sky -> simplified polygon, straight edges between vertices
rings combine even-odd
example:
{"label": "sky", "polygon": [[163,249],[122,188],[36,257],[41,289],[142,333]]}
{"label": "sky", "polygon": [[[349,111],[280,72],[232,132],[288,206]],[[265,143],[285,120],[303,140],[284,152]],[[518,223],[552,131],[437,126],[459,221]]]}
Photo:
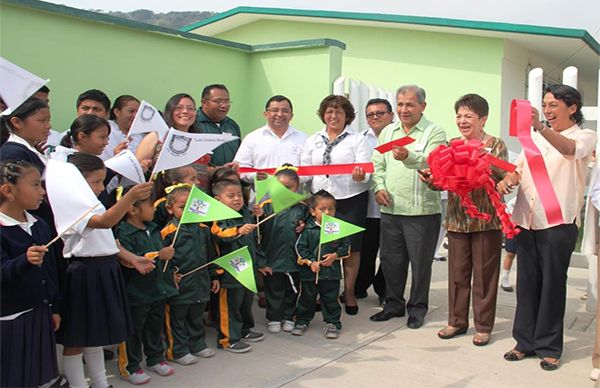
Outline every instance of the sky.
{"label": "sky", "polygon": [[490,21],[558,27],[585,29],[600,42],[600,0],[594,0],[425,0],[400,1],[396,0],[375,0],[371,1],[357,0],[302,0],[247,0],[243,2],[228,0],[198,1],[188,0],[61,0],[53,0],[48,2],[84,9],[102,9],[106,11],[130,11],[140,9],[149,9],[155,12],[184,11],[206,11],[223,12],[239,6],[309,9],[424,16],[483,21]]}

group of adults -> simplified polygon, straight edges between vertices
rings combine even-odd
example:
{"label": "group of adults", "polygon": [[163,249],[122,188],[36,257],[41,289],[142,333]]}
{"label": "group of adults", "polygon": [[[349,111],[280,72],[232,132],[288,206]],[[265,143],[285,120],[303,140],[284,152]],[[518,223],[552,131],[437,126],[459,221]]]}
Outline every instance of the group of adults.
{"label": "group of adults", "polygon": [[[397,123],[389,101],[381,99],[368,100],[365,112],[369,128],[359,132],[351,127],[356,113],[350,101],[343,96],[331,95],[322,100],[316,112],[325,126],[309,137],[289,125],[293,115],[292,102],[282,95],[269,98],[265,108],[266,125],[248,134],[243,140],[234,160],[242,167],[266,168],[288,163],[295,165],[317,165],[374,162],[374,173],[366,174],[359,166],[349,175],[323,175],[310,177],[305,183],[312,193],[325,188],[337,199],[337,217],[366,228],[365,233],[353,236],[350,259],[344,260],[344,292],[341,298],[349,315],[358,312],[357,298],[365,297],[372,284],[383,308],[369,319],[379,322],[408,314],[407,327],[416,330],[423,325],[428,308],[432,267],[441,220],[440,188],[436,188],[427,164],[428,154],[448,140],[444,130],[423,115],[427,106],[425,90],[416,85],[404,85],[397,90]],[[517,199],[512,218],[520,230],[518,236],[517,307],[513,326],[514,348],[503,355],[507,361],[517,361],[529,356],[539,356],[542,370],[558,369],[563,349],[563,320],[565,311],[567,271],[577,237],[585,186],[586,169],[597,141],[595,131],[579,128],[583,121],[581,94],[575,89],[565,85],[552,85],[544,90],[542,107],[547,124],[542,123],[538,110],[532,108],[533,139],[545,161],[549,177],[562,212],[564,223],[556,225],[547,222],[543,203],[537,191],[532,172],[523,153],[515,163],[517,168],[513,174],[491,166],[491,176],[500,195],[508,195],[518,186]],[[472,299],[475,331],[473,345],[483,346],[489,343],[495,320],[498,280],[503,237],[502,226],[492,202],[483,188],[469,193],[478,210],[492,216],[490,221],[468,217],[456,194],[449,192],[445,226],[448,232],[448,324],[436,334],[443,340],[467,333],[469,325],[469,307]],[[501,139],[484,131],[490,110],[487,101],[477,94],[466,94],[455,102],[456,124],[461,136],[450,140],[480,141],[485,151],[500,159],[507,159],[507,147]],[[379,153],[374,147],[409,135],[416,141],[406,146],[394,146],[391,152]],[[407,299],[405,294],[409,265],[411,269],[411,284]],[[376,274],[375,263],[378,251],[381,265]],[[251,183],[254,177],[248,173],[242,178]]]}

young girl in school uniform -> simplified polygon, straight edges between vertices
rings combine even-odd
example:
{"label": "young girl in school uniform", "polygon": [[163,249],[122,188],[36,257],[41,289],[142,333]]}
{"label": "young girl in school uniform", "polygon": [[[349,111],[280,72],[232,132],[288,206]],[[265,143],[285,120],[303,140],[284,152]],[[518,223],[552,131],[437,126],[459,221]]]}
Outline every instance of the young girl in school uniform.
{"label": "young girl in school uniform", "polygon": [[[58,333],[58,342],[64,344],[63,363],[64,372],[72,388],[87,387],[82,360],[83,357],[95,388],[103,388],[108,387],[103,355],[102,346],[120,343],[132,332],[132,324],[123,280],[117,260],[118,248],[110,228],[120,221],[130,207],[137,201],[146,199],[151,195],[152,183],[144,183],[135,186],[119,201],[109,209],[99,206],[62,237],[65,245],[63,255],[72,261],[67,270],[65,282],[62,326]],[[100,194],[104,189],[106,170],[101,159],[94,155],[78,153],[69,156],[68,161],[77,167],[96,195]]]}
{"label": "young girl in school uniform", "polygon": [[156,210],[153,221],[161,229],[169,223],[172,217],[166,207],[168,190],[170,191],[169,187],[181,184],[197,185],[198,183],[197,171],[192,165],[188,165],[167,170],[159,173],[157,178],[154,182],[154,190],[156,201],[153,203]]}
{"label": "young girl in school uniform", "polygon": [[42,220],[32,215],[27,211],[37,209],[42,201],[45,192],[41,185],[41,174],[35,165],[25,161],[5,161],[0,164],[0,223],[1,227],[0,240],[1,283],[0,324],[1,349],[0,386],[36,387],[49,382],[58,375],[54,331],[60,326],[60,317],[58,313],[58,284],[55,257],[55,246],[44,247],[53,237],[49,226]]}

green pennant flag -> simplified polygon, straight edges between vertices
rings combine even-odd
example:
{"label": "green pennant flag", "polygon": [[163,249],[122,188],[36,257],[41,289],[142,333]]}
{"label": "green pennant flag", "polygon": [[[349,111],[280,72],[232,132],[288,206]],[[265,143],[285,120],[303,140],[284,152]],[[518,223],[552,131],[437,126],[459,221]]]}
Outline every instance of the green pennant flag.
{"label": "green pennant flag", "polygon": [[292,206],[306,198],[306,196],[292,191],[288,189],[275,178],[274,177],[271,181],[269,188],[269,194],[272,202],[274,213],[278,213]]}
{"label": "green pennant flag", "polygon": [[257,204],[263,201],[268,194],[270,187],[271,183],[275,178],[272,176],[267,177],[269,178],[262,180],[258,180],[256,176],[255,179],[254,183],[255,191],[255,201]]}
{"label": "green pennant flag", "polygon": [[257,293],[252,259],[247,246],[241,248],[217,259],[212,262],[225,270],[230,274],[241,284],[252,292]]}
{"label": "green pennant flag", "polygon": [[188,198],[179,224],[213,221],[242,217],[240,214],[217,200],[211,197],[193,185]]}
{"label": "green pennant flag", "polygon": [[320,238],[320,244],[322,244],[333,241],[354,234],[364,231],[365,229],[350,223],[328,215],[324,214],[322,216]]}

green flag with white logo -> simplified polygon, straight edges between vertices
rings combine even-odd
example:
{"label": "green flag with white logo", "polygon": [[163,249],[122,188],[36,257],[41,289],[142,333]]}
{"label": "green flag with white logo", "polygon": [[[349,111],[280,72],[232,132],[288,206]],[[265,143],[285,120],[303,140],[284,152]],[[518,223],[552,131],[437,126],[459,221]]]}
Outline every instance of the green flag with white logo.
{"label": "green flag with white logo", "polygon": [[235,218],[241,218],[242,216],[237,212],[215,199],[211,197],[193,185],[188,198],[179,224],[196,223],[221,220]]}
{"label": "green flag with white logo", "polygon": [[246,246],[217,259],[212,262],[222,268],[230,274],[241,284],[256,294],[257,290],[255,280],[252,258],[247,246]]}
{"label": "green flag with white logo", "polygon": [[364,228],[355,225],[350,223],[328,215],[324,214],[322,216],[320,238],[320,244],[322,244],[340,239],[341,238],[361,232],[365,230]]}

